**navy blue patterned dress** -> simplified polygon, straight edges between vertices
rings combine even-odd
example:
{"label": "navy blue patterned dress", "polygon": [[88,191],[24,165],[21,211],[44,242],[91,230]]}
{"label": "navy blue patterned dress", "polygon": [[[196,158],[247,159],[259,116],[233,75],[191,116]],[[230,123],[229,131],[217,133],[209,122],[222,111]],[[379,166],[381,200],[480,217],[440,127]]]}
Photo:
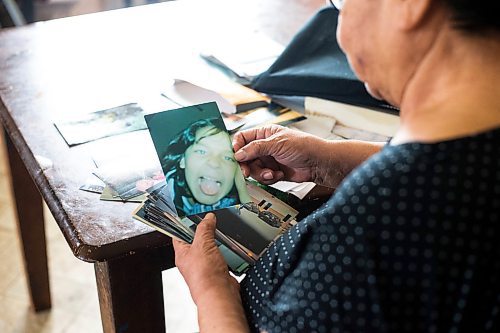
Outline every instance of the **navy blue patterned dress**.
{"label": "navy blue patterned dress", "polygon": [[250,326],[254,331],[286,332],[500,332],[500,128],[475,136],[431,144],[411,143],[386,147],[350,174],[327,203],[282,237],[249,272],[242,283],[241,293]]}

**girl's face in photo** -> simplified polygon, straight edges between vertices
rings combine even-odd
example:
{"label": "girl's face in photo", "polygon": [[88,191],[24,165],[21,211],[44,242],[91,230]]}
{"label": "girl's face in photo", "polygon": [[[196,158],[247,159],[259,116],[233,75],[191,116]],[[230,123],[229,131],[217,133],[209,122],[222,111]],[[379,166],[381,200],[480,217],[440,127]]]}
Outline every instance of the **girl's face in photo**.
{"label": "girl's face in photo", "polygon": [[195,200],[202,204],[211,205],[217,202],[226,196],[231,190],[234,184],[234,180],[236,169],[238,165],[235,159],[229,136],[226,132],[222,131],[216,134],[210,134],[214,129],[212,126],[199,129],[196,133],[196,140],[186,151],[180,163],[180,167],[185,169],[185,178],[188,186]]}

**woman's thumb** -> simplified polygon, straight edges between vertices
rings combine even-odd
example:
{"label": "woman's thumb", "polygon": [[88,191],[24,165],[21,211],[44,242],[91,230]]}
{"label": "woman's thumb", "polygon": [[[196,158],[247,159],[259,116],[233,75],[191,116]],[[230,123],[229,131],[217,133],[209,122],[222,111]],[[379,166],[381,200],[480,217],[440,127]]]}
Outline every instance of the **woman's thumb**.
{"label": "woman's thumb", "polygon": [[204,218],[198,225],[196,229],[195,235],[194,242],[204,242],[212,240],[213,241],[215,237],[216,222],[216,218],[214,213],[208,213]]}

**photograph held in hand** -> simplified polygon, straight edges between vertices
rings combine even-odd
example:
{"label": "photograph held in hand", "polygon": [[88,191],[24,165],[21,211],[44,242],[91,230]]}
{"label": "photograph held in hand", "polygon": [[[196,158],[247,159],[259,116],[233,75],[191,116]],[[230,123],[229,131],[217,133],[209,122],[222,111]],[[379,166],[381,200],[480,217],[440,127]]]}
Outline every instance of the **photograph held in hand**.
{"label": "photograph held in hand", "polygon": [[247,191],[242,173],[234,156],[230,137],[227,131],[216,103],[212,102],[153,114],[145,117],[164,173],[169,190],[179,216],[186,216],[208,212],[233,206],[252,201]]}

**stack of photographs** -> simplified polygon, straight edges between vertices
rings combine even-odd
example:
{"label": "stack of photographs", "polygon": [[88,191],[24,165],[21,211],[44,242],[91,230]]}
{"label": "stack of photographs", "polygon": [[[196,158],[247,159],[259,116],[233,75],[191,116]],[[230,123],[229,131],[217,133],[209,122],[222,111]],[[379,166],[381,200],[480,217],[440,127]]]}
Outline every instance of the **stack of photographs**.
{"label": "stack of photographs", "polygon": [[[116,201],[124,201],[141,202],[145,199],[146,189],[157,183],[164,182],[165,178],[160,168],[155,165],[151,165],[135,163],[132,165],[125,163],[111,163],[96,169],[93,174],[103,182],[106,186],[101,193],[101,200]],[[147,162],[146,159],[141,162]],[[140,161],[142,160],[135,160],[135,162]],[[154,160],[152,162],[158,162]]]}
{"label": "stack of photographs", "polygon": [[145,118],[165,179],[146,190],[147,198],[134,213],[135,218],[174,238],[187,242],[192,243],[197,225],[208,212],[213,212],[217,217],[216,239],[221,252],[232,272],[239,275],[245,272],[267,249],[271,244],[294,224],[298,212],[260,187],[245,180],[242,172],[235,158],[230,136],[215,101],[146,115]]}
{"label": "stack of photographs", "polygon": [[[246,203],[214,211],[217,219],[216,242],[231,271],[238,276],[245,273],[248,268],[256,262],[275,241],[296,223],[297,211],[260,187],[247,181],[247,190],[253,202]],[[140,221],[171,237],[192,244],[197,224],[203,219],[204,214],[199,214],[183,217],[178,216],[167,184],[163,182],[148,189],[147,199],[134,211],[133,216],[136,220]]]}

